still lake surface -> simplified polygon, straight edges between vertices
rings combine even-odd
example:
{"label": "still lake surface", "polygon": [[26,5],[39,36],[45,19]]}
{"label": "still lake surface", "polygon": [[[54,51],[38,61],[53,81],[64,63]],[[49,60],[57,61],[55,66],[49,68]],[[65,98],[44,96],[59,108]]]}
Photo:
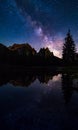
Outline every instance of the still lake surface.
{"label": "still lake surface", "polygon": [[33,74],[25,74],[22,76],[18,76],[10,77],[12,76],[7,77],[7,74],[4,78],[4,76],[0,76],[0,130],[6,129],[9,130],[68,130],[66,129],[73,130],[78,130],[78,74],[62,73],[44,74],[34,75],[34,71]]}

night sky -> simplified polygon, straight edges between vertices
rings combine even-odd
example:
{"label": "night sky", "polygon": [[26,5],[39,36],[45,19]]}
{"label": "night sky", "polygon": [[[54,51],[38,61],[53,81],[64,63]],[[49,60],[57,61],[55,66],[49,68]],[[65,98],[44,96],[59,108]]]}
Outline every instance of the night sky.
{"label": "night sky", "polygon": [[62,45],[68,29],[70,29],[77,47],[78,43],[78,0],[0,0],[0,43],[2,43],[8,46],[13,44],[14,43],[28,43],[38,51],[41,47],[49,47],[50,50],[53,51],[56,56],[61,56]]}

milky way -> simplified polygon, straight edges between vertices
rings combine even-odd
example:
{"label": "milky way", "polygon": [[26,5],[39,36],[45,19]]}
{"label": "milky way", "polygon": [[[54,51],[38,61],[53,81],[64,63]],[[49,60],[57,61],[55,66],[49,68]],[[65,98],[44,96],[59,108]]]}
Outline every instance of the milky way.
{"label": "milky way", "polygon": [[26,42],[30,43],[32,47],[34,47],[37,51],[42,47],[49,47],[50,50],[54,52],[54,54],[61,57],[62,47],[63,41],[69,28],[71,29],[71,32],[76,43],[76,47],[78,44],[77,45],[78,41],[78,0],[5,0],[0,0],[0,42],[1,42],[6,45],[10,45],[14,43],[26,43]]}

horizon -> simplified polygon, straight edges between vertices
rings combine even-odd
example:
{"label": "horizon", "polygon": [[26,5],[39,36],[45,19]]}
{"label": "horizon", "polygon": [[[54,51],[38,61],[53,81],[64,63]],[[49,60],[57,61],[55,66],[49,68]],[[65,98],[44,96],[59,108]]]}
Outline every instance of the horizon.
{"label": "horizon", "polygon": [[[41,48],[45,48],[46,49],[47,48],[51,51],[49,52],[53,52],[54,56],[59,57],[57,58],[62,58],[62,52],[63,44],[65,41],[64,42],[65,38],[64,38],[60,45],[61,49],[61,51],[59,53],[57,50],[53,50],[52,45],[51,45],[47,43],[46,46],[43,46],[39,48],[38,49],[34,47],[31,43],[27,42],[19,43],[13,42],[15,43],[11,43],[8,45],[0,42],[2,44],[6,46],[7,47],[13,46],[15,44],[19,44],[17,45],[22,44],[28,44],[33,48],[35,49],[37,53],[39,52]],[[76,53],[78,53],[78,52],[77,46],[76,48]],[[76,47],[77,45],[74,40],[75,45]],[[58,46],[56,43],[56,48]],[[71,29],[70,32],[71,33]],[[73,35],[71,35],[71,36],[72,36]],[[59,41],[58,42],[59,44]]]}
{"label": "horizon", "polygon": [[76,0],[65,0],[67,1],[61,0],[32,0],[21,0],[0,0],[0,17],[1,15],[0,22],[0,42],[7,46],[9,46],[13,44],[14,43],[28,43],[34,48],[35,48],[38,52],[40,48],[47,47],[49,48],[51,52],[53,52],[55,56],[62,57],[62,48],[64,40],[65,37],[69,28],[71,29],[71,33],[75,42],[77,50],[78,52],[78,13],[77,15],[78,9],[78,1]]}

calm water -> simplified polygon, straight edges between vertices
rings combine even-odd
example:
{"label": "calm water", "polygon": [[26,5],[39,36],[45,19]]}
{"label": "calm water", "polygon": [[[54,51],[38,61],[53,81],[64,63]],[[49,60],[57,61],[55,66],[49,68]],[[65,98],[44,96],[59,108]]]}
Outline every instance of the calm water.
{"label": "calm water", "polygon": [[19,76],[11,76],[7,77],[7,75],[5,76],[0,76],[0,123],[0,130],[6,129],[9,130],[68,130],[66,129],[73,130],[78,130],[78,74],[65,74],[67,73],[61,74],[57,73],[43,74],[34,74],[34,72],[31,74],[26,74]]}

